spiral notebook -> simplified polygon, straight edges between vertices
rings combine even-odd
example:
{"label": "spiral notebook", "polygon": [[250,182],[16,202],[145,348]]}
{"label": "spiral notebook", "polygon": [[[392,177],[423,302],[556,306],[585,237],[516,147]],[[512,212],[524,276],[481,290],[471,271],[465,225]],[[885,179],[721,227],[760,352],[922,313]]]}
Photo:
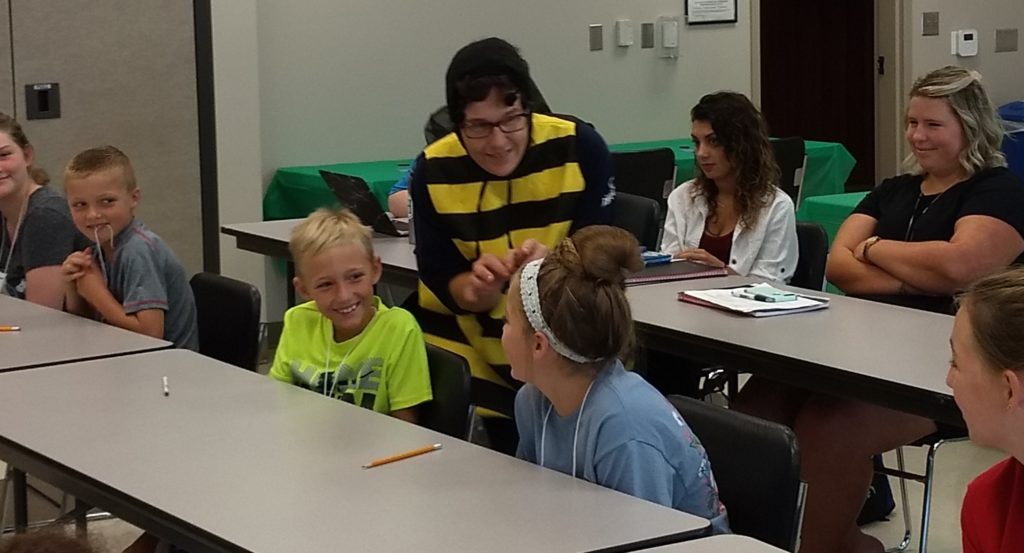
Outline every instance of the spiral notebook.
{"label": "spiral notebook", "polygon": [[[796,300],[774,303],[748,299],[744,297],[737,297],[733,292],[736,288],[693,290],[679,292],[676,298],[680,301],[710,307],[742,315],[754,317],[766,317],[825,309],[829,307],[829,298],[823,295],[817,296],[798,294]],[[751,284],[738,288],[751,288]],[[761,287],[769,284],[761,282]]]}
{"label": "spiral notebook", "polygon": [[690,261],[674,261],[669,263],[647,267],[641,271],[629,277],[625,281],[626,286],[632,286],[712,277],[727,276],[728,272],[726,268],[718,268]]}

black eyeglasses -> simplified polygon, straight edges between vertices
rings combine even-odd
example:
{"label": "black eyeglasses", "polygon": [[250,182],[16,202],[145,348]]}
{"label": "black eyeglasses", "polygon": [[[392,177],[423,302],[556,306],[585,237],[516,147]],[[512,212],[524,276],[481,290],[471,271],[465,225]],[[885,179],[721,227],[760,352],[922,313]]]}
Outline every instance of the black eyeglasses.
{"label": "black eyeglasses", "polygon": [[477,121],[461,124],[462,135],[466,138],[479,139],[489,137],[496,127],[506,134],[521,131],[527,127],[529,115],[528,111],[508,116],[497,122]]}

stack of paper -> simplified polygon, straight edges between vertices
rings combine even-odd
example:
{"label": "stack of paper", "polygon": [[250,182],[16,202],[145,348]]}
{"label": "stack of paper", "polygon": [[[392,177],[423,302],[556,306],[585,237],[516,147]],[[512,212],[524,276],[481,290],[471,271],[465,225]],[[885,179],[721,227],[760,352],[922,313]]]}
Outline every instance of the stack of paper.
{"label": "stack of paper", "polygon": [[727,289],[716,289],[685,291],[678,294],[678,300],[716,308],[753,317],[764,317],[824,309],[828,307],[829,298],[797,294],[796,300],[773,303],[736,296],[733,292],[734,288]]}

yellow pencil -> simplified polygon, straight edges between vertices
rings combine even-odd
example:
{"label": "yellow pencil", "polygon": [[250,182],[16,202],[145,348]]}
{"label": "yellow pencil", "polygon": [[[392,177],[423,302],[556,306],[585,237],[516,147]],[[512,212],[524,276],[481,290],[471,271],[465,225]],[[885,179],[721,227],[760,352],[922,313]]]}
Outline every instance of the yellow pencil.
{"label": "yellow pencil", "polygon": [[438,450],[442,449],[442,444],[438,443],[422,447],[409,451],[380,459],[374,460],[362,466],[365,469],[371,468],[398,461],[406,459]]}
{"label": "yellow pencil", "polygon": [[0,325],[0,332],[16,332],[21,330],[21,327],[19,326],[4,325]]}

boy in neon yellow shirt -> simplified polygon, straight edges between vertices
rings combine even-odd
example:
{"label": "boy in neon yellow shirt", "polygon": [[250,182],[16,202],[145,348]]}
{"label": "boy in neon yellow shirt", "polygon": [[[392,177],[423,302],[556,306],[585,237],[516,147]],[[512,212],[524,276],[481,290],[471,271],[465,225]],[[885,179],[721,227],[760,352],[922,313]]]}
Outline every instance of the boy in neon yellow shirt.
{"label": "boy in neon yellow shirt", "polygon": [[293,283],[299,294],[312,300],[289,309],[285,314],[283,331],[270,372],[272,378],[416,423],[416,406],[432,399],[424,339],[417,323],[410,313],[400,308],[388,308],[373,293],[373,286],[380,280],[382,269],[379,257],[374,255],[370,231],[350,212],[321,209],[313,213],[292,231],[289,247],[297,270]]}

